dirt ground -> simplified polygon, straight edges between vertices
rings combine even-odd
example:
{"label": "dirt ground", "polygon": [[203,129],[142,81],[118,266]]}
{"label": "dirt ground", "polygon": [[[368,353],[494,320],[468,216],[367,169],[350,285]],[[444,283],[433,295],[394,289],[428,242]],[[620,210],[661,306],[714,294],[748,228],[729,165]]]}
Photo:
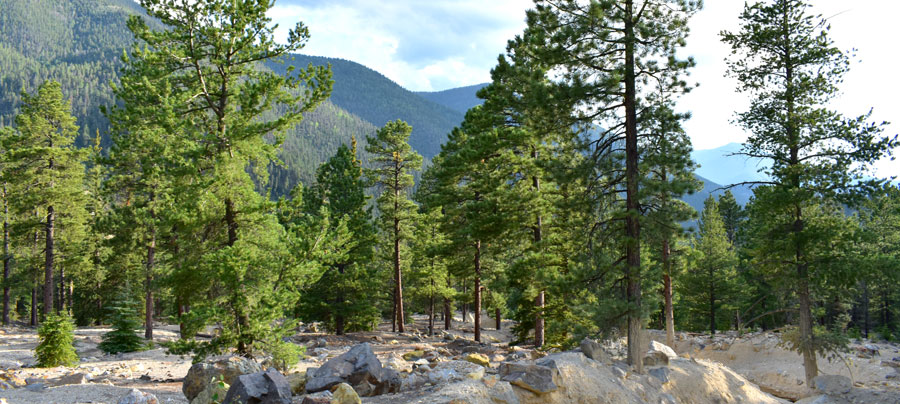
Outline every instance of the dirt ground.
{"label": "dirt ground", "polygon": [[[96,347],[108,328],[81,327],[75,331],[75,346],[81,362],[76,368],[34,368],[33,350],[37,343],[36,329],[23,326],[0,327],[0,369],[12,369],[16,377],[31,384],[43,383],[47,388],[33,390],[26,388],[0,390],[0,398],[5,398],[11,404],[49,404],[116,403],[133,388],[156,395],[162,404],[188,404],[181,389],[183,379],[191,365],[191,357],[168,355],[160,343],[178,339],[178,326],[159,324],[154,331],[155,349],[127,354],[106,355]],[[377,331],[355,333],[340,337],[319,332],[303,332],[294,336],[294,340],[304,345],[316,347],[308,349],[307,356],[292,371],[300,371],[320,366],[326,361],[346,351],[350,346],[368,341],[383,363],[392,359],[399,363],[401,355],[423,345],[442,346],[451,342],[441,334],[443,322],[437,323],[435,337],[427,337],[428,325],[426,316],[415,316],[415,322],[402,334],[392,333],[390,323],[382,324]],[[482,340],[490,344],[508,343],[511,339],[511,321],[503,321],[502,330],[496,331],[494,319],[483,318]],[[473,339],[473,321],[463,323],[458,316],[453,322],[450,334],[457,338]],[[85,383],[52,387],[56,380],[64,376],[85,373]],[[326,346],[318,346],[323,340]]]}
{"label": "dirt ground", "polygon": [[[181,391],[182,381],[191,365],[191,358],[167,355],[161,343],[179,338],[177,326],[160,324],[154,331],[155,348],[147,351],[107,356],[96,347],[108,328],[77,328],[75,347],[82,362],[75,368],[34,368],[33,348],[37,345],[36,331],[31,327],[15,326],[0,328],[0,368],[32,386],[25,388],[0,390],[0,398],[4,398],[11,404],[39,404],[116,403],[133,388],[156,395],[161,403],[180,404],[188,402]],[[711,338],[699,334],[678,333],[675,349],[679,353],[694,358],[720,362],[771,393],[775,390],[798,391],[804,390],[803,371],[799,355],[777,347],[777,337],[769,332],[739,336],[726,334]],[[377,331],[356,333],[340,337],[310,330],[308,326],[302,327],[304,331],[294,336],[294,341],[308,347],[307,355],[292,371],[300,371],[319,366],[358,343],[368,342],[381,361],[395,367],[412,366],[401,358],[403,354],[418,349],[443,349],[452,357],[472,350],[473,344],[464,341],[473,339],[473,324],[455,317],[452,330],[447,333],[442,332],[443,322],[436,323],[436,334],[432,337],[427,336],[427,318],[418,315],[404,334],[392,333],[390,323],[382,324]],[[859,390],[889,393],[893,397],[900,389],[899,369],[893,366],[900,364],[900,344],[857,342],[851,346],[852,353],[839,362],[820,361],[822,373],[847,375]],[[482,331],[484,346],[473,346],[486,352],[498,351],[512,339],[512,321],[504,321],[499,332],[492,318],[484,318]],[[60,378],[80,373],[85,376],[75,384],[55,386]],[[366,403],[403,403],[402,396],[394,396],[385,402],[385,397],[364,399]],[[664,333],[650,330],[649,337],[656,340],[664,340]],[[501,355],[490,358],[496,362],[505,360]],[[878,352],[869,352],[868,348],[876,348]],[[422,392],[406,392],[414,395]]]}

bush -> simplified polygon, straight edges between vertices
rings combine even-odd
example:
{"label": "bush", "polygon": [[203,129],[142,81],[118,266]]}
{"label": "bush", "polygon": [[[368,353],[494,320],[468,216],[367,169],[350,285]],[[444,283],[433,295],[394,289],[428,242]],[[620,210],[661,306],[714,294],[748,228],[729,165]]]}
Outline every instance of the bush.
{"label": "bush", "polygon": [[110,308],[113,330],[104,334],[98,348],[108,354],[113,354],[125,352],[133,352],[146,349],[143,339],[139,336],[135,334],[134,330],[140,328],[141,323],[136,320],[137,313],[134,307],[135,303],[125,295],[119,295]]}
{"label": "bush", "polygon": [[44,320],[38,330],[39,343],[35,350],[35,354],[38,367],[75,366],[78,362],[78,358],[73,343],[73,338],[74,324],[71,318],[66,314],[49,314]]}
{"label": "bush", "polygon": [[281,372],[285,372],[298,363],[305,354],[305,347],[303,346],[280,340],[275,340],[264,344],[262,350],[272,356],[273,366]]}

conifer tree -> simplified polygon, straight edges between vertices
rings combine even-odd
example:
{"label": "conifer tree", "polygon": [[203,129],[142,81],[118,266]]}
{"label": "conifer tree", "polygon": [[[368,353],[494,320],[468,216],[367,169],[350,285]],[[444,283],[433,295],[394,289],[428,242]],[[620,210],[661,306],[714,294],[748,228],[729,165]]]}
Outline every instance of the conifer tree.
{"label": "conifer tree", "polygon": [[[290,66],[283,76],[261,66],[264,61],[281,61],[304,46],[309,37],[308,29],[300,22],[290,31],[285,44],[276,43],[273,33],[275,28],[266,13],[275,5],[272,0],[203,0],[188,2],[174,2],[166,0],[142,0],[138,3],[164,27],[156,31],[138,15],[129,19],[128,26],[138,41],[130,56],[130,68],[143,73],[150,83],[152,94],[165,103],[159,104],[162,110],[171,110],[179,136],[187,137],[188,146],[181,153],[193,174],[190,183],[192,188],[179,191],[188,203],[183,209],[198,212],[180,226],[205,235],[181,238],[203,241],[190,249],[198,255],[184,262],[179,271],[196,272],[197,267],[207,267],[210,271],[200,271],[203,288],[216,298],[199,300],[205,314],[224,323],[228,329],[213,345],[234,344],[240,355],[249,355],[257,341],[271,334],[271,325],[281,304],[266,299],[279,300],[286,297],[261,294],[273,286],[267,283],[278,279],[282,236],[270,204],[255,190],[258,184],[264,185],[268,165],[275,158],[285,130],[296,124],[331,93],[331,71],[324,67],[312,67],[296,72]],[[281,114],[270,119],[266,114],[277,108]]]}
{"label": "conifer tree", "polygon": [[409,193],[414,183],[412,172],[421,168],[423,158],[412,149],[408,143],[412,128],[403,121],[389,122],[372,137],[367,137],[366,151],[372,155],[371,160],[375,166],[369,173],[375,180],[375,185],[380,187],[380,195],[377,200],[380,213],[381,231],[387,235],[392,245],[392,264],[394,272],[394,320],[398,332],[404,332],[404,306],[401,256],[407,256],[401,249],[406,246],[412,234],[412,230],[417,214],[417,207],[409,198]]}
{"label": "conifer tree", "polygon": [[[793,285],[797,303],[799,332],[795,347],[803,357],[807,386],[818,373],[815,354],[825,347],[814,333],[812,310],[814,282],[837,275],[841,272],[838,266],[819,264],[811,241],[825,235],[835,235],[835,230],[816,229],[826,234],[811,235],[817,221],[807,216],[810,211],[828,212],[833,201],[852,202],[862,195],[857,191],[875,188],[881,181],[866,179],[870,164],[889,153],[897,140],[881,135],[882,125],[868,123],[868,115],[848,118],[825,107],[838,93],[837,86],[849,67],[848,56],[835,46],[829,36],[830,25],[824,19],[809,14],[807,1],[801,0],[773,0],[746,4],[741,16],[741,27],[738,32],[722,32],[722,40],[732,48],[733,57],[729,59],[729,74],[739,80],[738,90],[753,97],[749,109],[738,114],[736,122],[751,134],[741,151],[744,156],[772,160],[772,167],[763,169],[771,179],[766,189],[757,188],[755,208],[769,211],[767,216],[761,212],[757,218],[771,222],[766,228],[776,233],[757,233],[758,241],[757,257],[767,262],[777,261],[787,263],[777,267],[781,282]],[[828,213],[821,213],[820,217],[828,217]]]}
{"label": "conifer tree", "polygon": [[704,203],[704,209],[700,217],[699,230],[693,248],[694,255],[691,267],[683,277],[681,292],[691,311],[703,314],[709,327],[710,334],[714,335],[723,313],[728,313],[721,308],[723,301],[728,302],[733,291],[736,274],[737,257],[728,239],[726,230],[717,203],[713,196],[709,196]]}
{"label": "conifer tree", "polygon": [[556,81],[563,84],[557,94],[561,97],[570,98],[572,124],[583,130],[594,130],[598,127],[604,127],[594,145],[593,155],[599,157],[596,169],[600,192],[622,193],[623,206],[614,222],[624,255],[624,275],[626,286],[628,345],[628,361],[638,372],[642,372],[640,337],[645,315],[641,300],[642,271],[641,236],[642,197],[640,184],[643,149],[648,138],[666,135],[654,132],[654,112],[670,105],[687,87],[681,76],[694,63],[676,58],[676,50],[683,45],[688,32],[687,19],[700,8],[700,2],[687,0],[636,0],[583,2],[575,0],[555,2],[538,0],[535,11],[528,15],[529,29],[537,32],[529,48],[539,58],[543,60],[547,70],[557,72]]}
{"label": "conifer tree", "polygon": [[329,231],[333,232],[335,254],[322,264],[328,267],[320,279],[310,286],[301,297],[300,311],[303,317],[311,321],[326,321],[328,327],[340,336],[349,331],[370,329],[377,320],[377,312],[370,299],[377,294],[373,289],[375,283],[370,281],[374,276],[370,263],[373,257],[377,231],[372,223],[371,207],[367,207],[368,198],[365,193],[368,183],[364,177],[360,161],[356,156],[356,142],[351,147],[341,145],[335,155],[320,166],[317,172],[317,184],[305,189],[303,197],[304,211],[311,215],[326,214],[330,225]]}
{"label": "conifer tree", "polygon": [[[11,220],[9,206],[10,202],[8,181],[4,174],[7,170],[8,158],[8,154],[4,148],[3,152],[0,156],[0,182],[2,182],[2,194],[1,194],[3,209],[3,281],[3,296],[2,321],[3,325],[8,325],[10,320],[9,314],[10,292],[11,287],[10,282],[12,256],[10,248],[10,230]],[[0,146],[6,143],[6,139],[14,135],[13,128],[0,127]]]}
{"label": "conifer tree", "polygon": [[50,81],[41,85],[34,94],[23,94],[23,103],[20,114],[16,117],[17,133],[6,139],[10,165],[8,169],[9,178],[14,178],[18,195],[14,201],[14,210],[24,215],[36,210],[42,213],[40,218],[28,215],[32,219],[25,225],[29,228],[43,227],[44,247],[43,314],[50,313],[54,308],[54,271],[57,267],[60,237],[70,232],[76,232],[85,223],[84,182],[84,163],[87,151],[74,148],[74,141],[78,133],[78,128],[70,110],[70,103],[63,98],[59,83]]}

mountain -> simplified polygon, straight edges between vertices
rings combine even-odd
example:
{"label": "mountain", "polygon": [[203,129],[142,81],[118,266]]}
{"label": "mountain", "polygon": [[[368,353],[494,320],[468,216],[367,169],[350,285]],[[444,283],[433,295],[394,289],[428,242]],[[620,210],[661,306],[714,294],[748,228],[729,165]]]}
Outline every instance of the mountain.
{"label": "mountain", "polygon": [[416,94],[428,100],[447,107],[451,109],[465,114],[470,109],[475,106],[483,104],[483,100],[479,99],[476,95],[479,90],[487,86],[489,82],[475,85],[435,92],[417,92]]}
{"label": "mountain", "polygon": [[750,181],[758,181],[765,180],[767,176],[757,171],[768,166],[760,159],[746,157],[732,154],[739,152],[742,146],[738,143],[730,143],[718,148],[702,150],[695,150],[692,154],[693,159],[701,166],[695,172],[699,175],[720,184],[727,185]]}
{"label": "mountain", "polygon": [[333,104],[379,127],[390,121],[401,119],[410,124],[413,128],[410,140],[412,147],[424,156],[430,158],[440,152],[440,147],[454,127],[458,126],[464,118],[464,111],[460,112],[426,99],[402,87],[381,74],[358,63],[340,59],[301,55],[293,55],[293,60],[283,63],[269,63],[268,66],[277,72],[282,72],[291,64],[300,69],[310,64],[317,66],[330,64],[333,72],[334,88],[330,99]]}

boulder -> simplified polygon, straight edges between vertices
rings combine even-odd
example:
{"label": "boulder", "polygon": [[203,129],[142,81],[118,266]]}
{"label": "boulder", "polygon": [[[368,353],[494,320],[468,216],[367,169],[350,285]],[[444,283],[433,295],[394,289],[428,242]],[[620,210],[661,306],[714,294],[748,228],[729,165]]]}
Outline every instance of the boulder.
{"label": "boulder", "polygon": [[26,386],[27,383],[16,375],[13,371],[0,371],[0,390],[14,389]]}
{"label": "boulder", "polygon": [[146,393],[136,389],[132,389],[127,395],[121,398],[118,402],[118,404],[159,404],[159,401],[155,395],[148,393]]}
{"label": "boulder", "polygon": [[503,381],[509,382],[510,384],[530,391],[537,394],[542,394],[555,391],[559,388],[556,382],[556,378],[558,370],[548,366],[544,366],[525,362],[507,362],[500,365],[500,375]]}
{"label": "boulder", "polygon": [[238,376],[238,378],[228,391],[222,404],[243,404],[247,403],[262,404],[292,404],[290,386],[286,378],[280,373],[274,369],[269,369],[268,371]]}
{"label": "boulder", "polygon": [[401,383],[397,371],[383,367],[367,342],[353,347],[347,352],[327,362],[321,367],[317,369],[308,369],[307,374],[306,392],[314,393],[329,389],[341,383],[349,383],[360,396],[371,396],[399,392]]}
{"label": "boulder", "polygon": [[345,383],[341,383],[336,388],[333,393],[333,397],[330,402],[330,404],[361,404],[361,399],[355,391],[351,386]]}
{"label": "boulder", "polygon": [[649,348],[643,359],[644,366],[664,366],[668,365],[670,359],[677,359],[677,355],[672,348],[656,341],[650,341]]}
{"label": "boulder", "polygon": [[328,390],[317,393],[311,394],[304,396],[300,403],[301,404],[330,404],[332,399],[332,393]]}
{"label": "boulder", "polygon": [[207,387],[197,395],[194,399],[190,401],[190,404],[213,404],[220,403],[226,395],[230,387],[227,383],[221,382],[218,380],[214,379],[209,382]]}
{"label": "boulder", "polygon": [[608,354],[606,353],[601,344],[600,344],[595,341],[588,338],[584,338],[580,344],[580,347],[585,356],[589,358],[605,364],[610,364],[611,360]]}
{"label": "boulder", "polygon": [[87,383],[89,381],[89,377],[84,373],[79,372],[62,376],[56,379],[49,382],[50,386],[53,387],[68,385],[78,385]]}
{"label": "boulder", "polygon": [[817,391],[829,395],[835,395],[848,393],[852,388],[852,382],[848,377],[839,375],[819,375],[813,379],[813,385]]}
{"label": "boulder", "polygon": [[307,375],[305,371],[301,372],[298,372],[287,375],[286,378],[288,381],[292,394],[297,395],[302,394],[305,390],[307,379]]}
{"label": "boulder", "polygon": [[425,357],[425,352],[422,350],[414,350],[416,351],[411,351],[406,353],[402,356],[404,360],[412,362],[414,362]]}
{"label": "boulder", "polygon": [[490,363],[489,359],[485,355],[478,353],[470,353],[465,357],[465,361],[479,365],[484,366],[482,367],[490,368]]}
{"label": "boulder", "polygon": [[262,370],[259,364],[252,360],[246,358],[235,356],[210,358],[202,362],[192,365],[183,381],[182,391],[188,400],[192,400],[206,388],[211,380],[218,379],[218,376],[222,376],[227,384],[233,385],[236,379],[241,375],[261,372]]}
{"label": "boulder", "polygon": [[662,384],[669,383],[669,378],[670,370],[666,367],[656,367],[658,368],[653,368],[648,371],[649,375],[659,380]]}

